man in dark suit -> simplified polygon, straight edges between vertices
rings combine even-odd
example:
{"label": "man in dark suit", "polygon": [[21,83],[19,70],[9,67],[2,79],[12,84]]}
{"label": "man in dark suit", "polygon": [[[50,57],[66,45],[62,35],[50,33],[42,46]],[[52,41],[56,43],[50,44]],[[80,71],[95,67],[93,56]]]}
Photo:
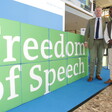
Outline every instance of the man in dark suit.
{"label": "man in dark suit", "polygon": [[108,59],[109,63],[108,61],[110,72],[110,79],[105,82],[106,83],[112,83],[112,7],[110,7],[109,11],[110,19],[111,19],[108,23],[105,30],[104,34],[104,38],[106,42],[108,45]]}
{"label": "man in dark suit", "polygon": [[104,40],[104,33],[103,33],[105,29],[105,19],[101,17],[102,13],[102,8],[98,6],[97,8],[96,6],[95,13],[96,17],[89,20],[86,30],[85,35],[85,40],[84,45],[87,49],[87,47],[89,48],[90,56],[90,65],[89,67],[90,71],[88,80],[89,82],[93,80],[95,68],[95,63],[96,65],[96,77],[98,80],[102,80],[101,75],[100,77],[100,72],[102,68],[102,60],[104,52],[104,50],[106,46],[106,44]]}

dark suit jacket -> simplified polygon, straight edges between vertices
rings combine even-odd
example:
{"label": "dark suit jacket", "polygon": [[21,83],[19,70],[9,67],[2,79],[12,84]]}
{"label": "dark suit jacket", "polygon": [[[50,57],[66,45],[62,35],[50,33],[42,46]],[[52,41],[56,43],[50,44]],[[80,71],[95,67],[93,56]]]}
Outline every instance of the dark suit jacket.
{"label": "dark suit jacket", "polygon": [[[108,31],[108,35],[111,40],[111,32],[112,34],[111,30],[112,26],[111,27],[112,23],[112,19],[109,23],[108,21],[107,27]],[[111,48],[112,46],[111,44],[108,44],[108,48]]]}

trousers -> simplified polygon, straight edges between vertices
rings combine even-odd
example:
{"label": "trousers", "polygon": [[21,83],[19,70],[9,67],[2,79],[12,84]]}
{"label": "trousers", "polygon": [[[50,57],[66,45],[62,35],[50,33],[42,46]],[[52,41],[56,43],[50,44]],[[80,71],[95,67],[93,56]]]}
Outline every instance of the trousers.
{"label": "trousers", "polygon": [[103,40],[94,40],[94,44],[92,48],[90,50],[89,48],[90,54],[90,63],[89,70],[90,72],[89,77],[92,77],[93,79],[95,68],[96,65],[96,76],[100,75],[100,74],[102,67],[102,60],[104,52],[104,49]]}

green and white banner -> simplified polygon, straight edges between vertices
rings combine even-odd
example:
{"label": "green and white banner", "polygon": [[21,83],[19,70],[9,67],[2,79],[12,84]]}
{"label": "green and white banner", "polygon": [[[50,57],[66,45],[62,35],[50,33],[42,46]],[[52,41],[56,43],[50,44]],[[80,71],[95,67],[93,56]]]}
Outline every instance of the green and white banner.
{"label": "green and white banner", "polygon": [[86,76],[88,73],[88,53],[87,49],[84,48],[84,37],[80,35],[51,29],[35,26],[5,19],[0,18],[0,73],[0,111],[6,111],[17,106],[46,94],[57,89],[75,81],[81,78]]}

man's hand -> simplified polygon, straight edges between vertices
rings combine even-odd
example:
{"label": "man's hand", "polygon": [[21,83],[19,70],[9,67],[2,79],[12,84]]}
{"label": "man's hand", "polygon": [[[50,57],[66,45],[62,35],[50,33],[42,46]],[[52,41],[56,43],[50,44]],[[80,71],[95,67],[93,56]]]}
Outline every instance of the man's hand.
{"label": "man's hand", "polygon": [[86,42],[85,41],[84,45],[87,49],[88,47],[88,43]]}
{"label": "man's hand", "polygon": [[110,40],[108,41],[111,46],[112,44],[112,40]]}

